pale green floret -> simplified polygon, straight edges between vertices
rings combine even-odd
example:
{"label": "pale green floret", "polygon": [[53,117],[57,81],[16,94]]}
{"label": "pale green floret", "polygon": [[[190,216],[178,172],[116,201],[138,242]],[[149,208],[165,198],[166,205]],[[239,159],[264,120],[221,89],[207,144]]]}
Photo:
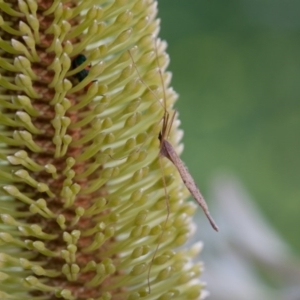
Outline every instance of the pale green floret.
{"label": "pale green floret", "polygon": [[[187,193],[174,166],[164,158],[159,161],[160,143],[158,137],[165,111],[163,98],[165,90],[167,110],[171,110],[178,95],[170,88],[171,74],[165,71],[170,60],[165,52],[166,44],[157,39],[160,21],[156,19],[157,3],[153,0],[111,0],[67,1],[55,0],[50,4],[46,1],[17,1],[16,7],[7,0],[1,0],[0,5],[0,46],[2,53],[0,60],[0,188],[0,299],[22,300],[35,299],[105,300],[114,299],[132,300],[137,299],[200,299],[204,288],[199,279],[203,267],[192,260],[200,252],[201,244],[190,249],[178,250],[190,237],[192,216],[196,208],[194,204],[185,201]],[[170,134],[170,141],[177,150],[180,136],[176,119]],[[72,70],[72,62],[81,53],[87,58],[84,62]],[[83,70],[87,76],[80,81],[75,76]],[[170,214],[167,220],[167,201]],[[160,66],[163,82],[158,70]]]}

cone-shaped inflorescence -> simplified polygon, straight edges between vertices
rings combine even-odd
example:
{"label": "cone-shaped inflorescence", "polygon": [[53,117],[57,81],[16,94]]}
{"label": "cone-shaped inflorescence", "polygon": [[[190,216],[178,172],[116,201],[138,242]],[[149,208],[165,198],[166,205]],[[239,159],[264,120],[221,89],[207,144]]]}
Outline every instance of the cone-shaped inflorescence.
{"label": "cone-shaped inflorescence", "polygon": [[[159,22],[156,18],[157,2],[150,0],[63,0],[0,0],[0,108],[0,164],[0,299],[24,300],[31,299],[98,299],[200,299],[202,286],[198,279],[202,266],[191,262],[200,247],[175,252],[175,248],[185,243],[191,232],[191,218],[196,206],[185,201],[186,192],[173,165],[163,158],[161,169],[159,161],[159,134],[164,107],[158,100],[166,90],[167,110],[172,107],[177,96],[168,86],[171,74],[165,72],[168,62],[165,43],[158,40]],[[182,134],[176,129],[179,121],[175,121],[171,134],[171,142],[179,150],[178,143]],[[167,224],[167,200],[171,208]]]}

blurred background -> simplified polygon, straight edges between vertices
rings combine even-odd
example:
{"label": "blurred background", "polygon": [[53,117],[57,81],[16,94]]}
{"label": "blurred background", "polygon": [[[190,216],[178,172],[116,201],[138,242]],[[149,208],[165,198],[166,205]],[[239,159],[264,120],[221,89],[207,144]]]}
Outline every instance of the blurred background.
{"label": "blurred background", "polygon": [[211,300],[300,299],[300,187],[299,183],[300,163],[300,101],[300,0],[281,1],[213,0],[184,1],[180,0],[159,0],[159,16],[161,20],[161,37],[169,42],[168,52],[171,58],[170,69],[173,73],[172,87],[181,95],[177,104],[185,136],[183,140],[185,147],[182,157],[202,191],[221,230],[218,234],[212,231],[199,208],[196,219],[201,224],[193,241],[202,240],[205,246],[200,258],[205,261],[206,270],[203,277],[207,282]]}

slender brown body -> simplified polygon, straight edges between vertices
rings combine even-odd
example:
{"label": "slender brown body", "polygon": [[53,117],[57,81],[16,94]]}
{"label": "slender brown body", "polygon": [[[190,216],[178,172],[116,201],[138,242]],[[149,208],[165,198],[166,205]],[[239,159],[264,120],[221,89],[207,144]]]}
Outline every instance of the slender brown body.
{"label": "slender brown body", "polygon": [[185,185],[193,197],[203,210],[211,225],[218,232],[218,227],[210,215],[207,204],[206,203],[195,182],[184,163],[177,154],[173,147],[166,139],[162,139],[160,134],[160,140],[161,146],[160,151],[160,155],[165,157],[171,161],[177,169]]}

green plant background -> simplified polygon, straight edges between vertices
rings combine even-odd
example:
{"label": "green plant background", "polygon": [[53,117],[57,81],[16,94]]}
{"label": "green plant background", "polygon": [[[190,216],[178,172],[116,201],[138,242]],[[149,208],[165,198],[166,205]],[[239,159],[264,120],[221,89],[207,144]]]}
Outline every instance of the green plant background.
{"label": "green plant background", "polygon": [[300,164],[300,105],[299,101],[300,89],[300,1],[241,1],[225,0],[203,1],[159,0],[159,9],[162,22],[161,36],[168,41],[171,62],[170,69],[173,73],[172,85],[180,95],[180,100],[177,105],[185,134],[184,138],[185,150],[182,157],[205,194],[208,190],[210,180],[219,171],[230,171],[239,176],[261,208],[267,219],[296,251],[300,252],[299,230],[300,226],[300,186],[299,182]]}

